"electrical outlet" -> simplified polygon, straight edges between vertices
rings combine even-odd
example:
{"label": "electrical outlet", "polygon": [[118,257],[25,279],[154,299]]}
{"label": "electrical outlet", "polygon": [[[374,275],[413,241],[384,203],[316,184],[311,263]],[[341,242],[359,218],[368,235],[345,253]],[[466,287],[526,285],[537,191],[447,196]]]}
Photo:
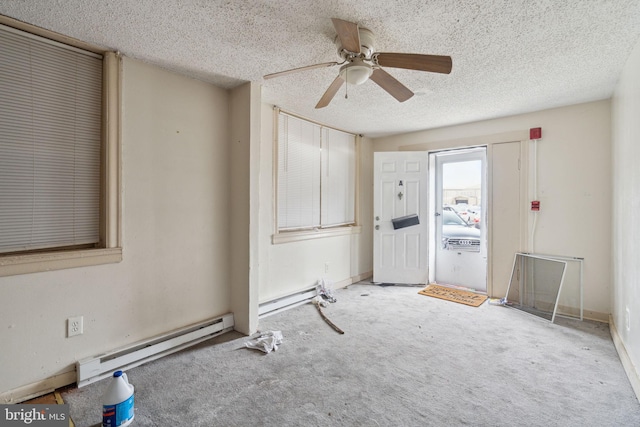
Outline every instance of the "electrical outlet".
{"label": "electrical outlet", "polygon": [[329,262],[325,262],[325,273],[326,275],[329,271]]}
{"label": "electrical outlet", "polygon": [[67,323],[67,337],[70,337],[83,334],[83,316],[72,317],[68,318]]}

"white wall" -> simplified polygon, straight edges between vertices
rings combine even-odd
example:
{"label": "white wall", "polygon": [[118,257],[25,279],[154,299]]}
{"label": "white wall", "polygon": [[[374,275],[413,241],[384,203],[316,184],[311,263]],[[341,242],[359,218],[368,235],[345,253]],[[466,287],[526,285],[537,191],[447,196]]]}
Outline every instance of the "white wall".
{"label": "white wall", "polygon": [[[123,259],[122,263],[0,278],[0,391],[1,401],[43,382],[56,386],[75,381],[75,361],[230,311],[228,235],[229,163],[229,95],[225,90],[125,58],[123,80],[122,168],[123,194]],[[66,318],[77,315],[84,315],[84,335],[66,338]]]}
{"label": "white wall", "polygon": [[[271,244],[271,238],[274,231],[274,222],[273,199],[274,195],[273,180],[274,137],[273,130],[273,106],[264,104],[262,110],[262,123],[260,157],[260,245],[260,259],[259,298],[262,303],[303,290],[315,285],[318,279],[325,277],[337,285],[350,283],[353,278],[369,274],[372,270],[371,226],[370,214],[372,175],[368,159],[372,159],[371,148],[371,141],[364,138],[361,145],[360,190],[360,204],[362,208],[362,232],[358,235],[330,237],[287,243]],[[325,263],[329,263],[329,271],[325,275]]]}
{"label": "white wall", "polygon": [[[606,321],[610,312],[611,272],[610,252],[611,248],[611,146],[610,101],[604,100],[595,102],[492,120],[376,139],[374,145],[374,151],[396,150],[407,145],[426,144],[432,149],[455,145],[455,140],[472,143],[474,138],[485,141],[487,136],[517,134],[535,127],[542,127],[542,138],[538,146],[538,197],[541,202],[534,241],[534,251],[540,253],[580,257],[585,257],[584,305],[586,316],[600,320]],[[527,220],[530,226],[534,214],[527,214]],[[520,250],[529,250],[527,245]],[[532,196],[526,195],[525,200]]]}
{"label": "white wall", "polygon": [[613,152],[613,248],[612,255],[613,273],[612,318],[615,328],[634,367],[635,372],[630,374],[630,379],[634,373],[636,392],[640,397],[640,381],[638,375],[640,363],[640,223],[636,219],[636,214],[640,209],[640,168],[638,164],[640,157],[640,43],[638,43],[627,62],[618,82],[612,102]]}

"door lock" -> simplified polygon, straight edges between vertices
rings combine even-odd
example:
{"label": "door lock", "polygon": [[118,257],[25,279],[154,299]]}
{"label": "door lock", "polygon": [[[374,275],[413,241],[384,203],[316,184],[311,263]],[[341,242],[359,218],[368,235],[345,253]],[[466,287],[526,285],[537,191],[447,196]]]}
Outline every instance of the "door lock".
{"label": "door lock", "polygon": [[379,225],[375,225],[375,229],[378,230],[380,229],[380,226]]}

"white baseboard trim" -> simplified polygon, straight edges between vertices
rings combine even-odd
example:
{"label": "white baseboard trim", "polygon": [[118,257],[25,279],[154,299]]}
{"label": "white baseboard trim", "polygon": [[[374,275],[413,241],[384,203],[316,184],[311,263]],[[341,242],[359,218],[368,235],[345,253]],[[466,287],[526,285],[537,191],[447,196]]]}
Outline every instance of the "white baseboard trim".
{"label": "white baseboard trim", "polygon": [[616,349],[626,374],[635,393],[637,399],[640,401],[640,375],[637,370],[627,352],[623,342],[619,335],[614,322],[612,316],[609,316],[609,327],[613,342]]}
{"label": "white baseboard trim", "polygon": [[18,403],[50,393],[60,388],[67,386],[76,382],[76,372],[74,368],[73,370],[49,377],[42,380],[0,393],[0,403],[5,404],[13,404]]}
{"label": "white baseboard trim", "polygon": [[368,272],[362,273],[351,278],[351,283],[357,283],[366,279],[372,278],[373,274],[372,270]]}
{"label": "white baseboard trim", "polygon": [[610,323],[610,315],[607,313],[599,312],[585,309],[584,311],[583,309],[583,315],[584,319],[589,320],[606,323]]}

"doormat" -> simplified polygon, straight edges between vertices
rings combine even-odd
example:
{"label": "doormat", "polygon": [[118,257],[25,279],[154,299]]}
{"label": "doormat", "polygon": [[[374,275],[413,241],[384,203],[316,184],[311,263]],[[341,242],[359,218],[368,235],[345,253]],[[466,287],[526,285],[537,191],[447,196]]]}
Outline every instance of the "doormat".
{"label": "doormat", "polygon": [[429,296],[459,303],[475,307],[480,306],[488,298],[486,295],[482,295],[467,291],[460,290],[438,285],[428,285],[427,287],[417,292],[422,295]]}

